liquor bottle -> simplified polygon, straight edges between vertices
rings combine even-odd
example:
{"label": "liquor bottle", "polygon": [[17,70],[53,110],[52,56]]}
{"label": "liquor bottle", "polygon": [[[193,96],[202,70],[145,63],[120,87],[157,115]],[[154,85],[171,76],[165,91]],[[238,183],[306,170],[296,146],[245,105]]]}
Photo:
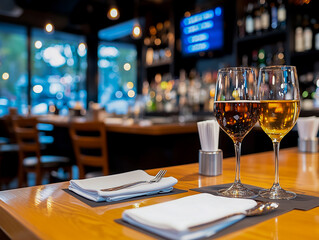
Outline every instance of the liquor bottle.
{"label": "liquor bottle", "polygon": [[257,67],[258,63],[258,51],[257,50],[253,50],[252,53],[252,61],[251,66],[253,67]]}
{"label": "liquor bottle", "polygon": [[284,65],[285,63],[285,61],[284,46],[282,42],[278,42],[277,45],[277,49],[273,57],[273,63],[276,65]]}
{"label": "liquor bottle", "polygon": [[254,4],[249,3],[247,7],[247,13],[245,21],[245,29],[247,34],[249,35],[253,34],[254,30],[254,20],[252,15],[253,5]]}
{"label": "liquor bottle", "polygon": [[238,33],[238,37],[241,38],[243,38],[245,36],[245,32],[244,19],[239,19],[237,22]]}
{"label": "liquor bottle", "polygon": [[285,29],[286,27],[286,22],[287,16],[285,4],[284,5],[283,0],[278,0],[277,2],[279,7],[278,8],[278,25],[280,29]]}
{"label": "liquor bottle", "polygon": [[314,37],[314,41],[313,45],[315,50],[319,50],[319,23],[317,22],[315,22],[314,26],[313,24],[314,34],[313,32]]}
{"label": "liquor bottle", "polygon": [[318,26],[317,21],[315,18],[311,18],[310,22],[312,31],[312,49],[315,50],[316,48],[316,35],[318,31],[317,26]]}
{"label": "liquor bottle", "polygon": [[169,41],[168,43],[168,38],[170,30],[170,26],[171,24],[169,20],[166,20],[163,25],[164,25],[163,29],[163,33],[161,37],[162,42],[164,45],[168,45]]}
{"label": "liquor bottle", "polygon": [[255,33],[259,35],[260,34],[261,34],[262,27],[261,22],[261,15],[260,8],[259,4],[256,3],[254,9],[254,27]]}
{"label": "liquor bottle", "polygon": [[278,25],[278,10],[276,5],[274,1],[273,0],[270,4],[271,14],[271,28],[273,29],[277,29]]}
{"label": "liquor bottle", "polygon": [[266,1],[264,0],[260,0],[260,4],[261,6],[260,10],[261,14],[261,22],[262,30],[266,32],[267,31],[269,30],[270,22],[270,17],[268,5]]}
{"label": "liquor bottle", "polygon": [[245,53],[242,57],[242,66],[244,67],[248,67],[248,57]]}
{"label": "liquor bottle", "polygon": [[266,56],[265,51],[264,49],[260,49],[258,52],[258,67],[265,67],[266,65]]}
{"label": "liquor bottle", "polygon": [[295,51],[298,52],[302,52],[304,51],[303,34],[303,29],[301,25],[301,16],[299,15],[298,14],[296,20],[295,37]]}
{"label": "liquor bottle", "polygon": [[307,51],[312,49],[313,33],[309,20],[309,16],[307,15],[304,16],[303,27],[304,27],[303,31],[303,35],[304,51]]}
{"label": "liquor bottle", "polygon": [[269,66],[273,65],[273,60],[272,62],[273,55],[271,51],[270,51],[266,53],[266,65]]}

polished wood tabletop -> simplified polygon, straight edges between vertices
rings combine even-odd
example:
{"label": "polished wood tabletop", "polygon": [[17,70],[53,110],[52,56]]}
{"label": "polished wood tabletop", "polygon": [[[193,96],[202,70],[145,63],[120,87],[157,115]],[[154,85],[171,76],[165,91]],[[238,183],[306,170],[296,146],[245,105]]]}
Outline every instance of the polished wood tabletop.
{"label": "polished wood tabletop", "polygon": [[[179,194],[130,201],[111,205],[92,208],[61,190],[68,187],[68,182],[52,184],[12,190],[0,192],[0,227],[11,239],[140,239],[153,239],[148,236],[124,226],[115,223],[114,219],[120,218],[123,210],[146,206],[183,197],[198,193],[193,191]],[[319,239],[319,207],[308,211],[294,210],[251,227],[227,235],[221,238],[223,239]],[[280,182],[283,188],[300,193],[319,197],[319,153],[301,153],[295,148],[280,150]],[[188,190],[192,188],[233,182],[235,173],[235,158],[228,158],[223,160],[223,174],[215,177],[207,177],[198,175],[198,163],[165,168],[168,170],[166,176],[173,176],[179,180],[175,188]],[[243,183],[254,185],[266,188],[271,187],[274,177],[274,164],[272,152],[244,155],[241,160],[241,175]],[[151,174],[155,174],[159,169],[154,169],[146,171]]]}
{"label": "polished wood tabletop", "polygon": [[[170,122],[172,123],[155,124],[144,126],[134,123],[127,124],[117,123],[105,123],[107,132],[123,133],[127,134],[150,135],[156,136],[160,135],[181,134],[193,133],[197,133],[197,122],[188,122],[184,123],[174,122]],[[44,123],[51,124],[58,127],[69,127],[71,123],[69,117],[63,116],[58,116],[53,115],[49,116],[42,116],[38,118],[39,123]],[[78,121],[86,121],[86,118],[78,118],[77,122]]]}

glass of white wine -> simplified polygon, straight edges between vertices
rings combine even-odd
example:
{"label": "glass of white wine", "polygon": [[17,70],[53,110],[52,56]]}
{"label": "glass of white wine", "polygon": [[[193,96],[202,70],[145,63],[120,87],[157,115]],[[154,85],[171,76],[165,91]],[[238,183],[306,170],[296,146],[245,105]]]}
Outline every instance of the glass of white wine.
{"label": "glass of white wine", "polygon": [[270,66],[261,68],[259,72],[258,85],[258,99],[260,99],[260,109],[259,122],[262,129],[272,140],[273,144],[275,159],[275,179],[273,185],[270,189],[264,189],[259,192],[259,195],[265,198],[272,199],[292,199],[296,197],[296,194],[282,189],[279,183],[279,154],[280,142],[285,135],[294,127],[300,112],[300,98],[298,80],[296,68],[293,66]]}

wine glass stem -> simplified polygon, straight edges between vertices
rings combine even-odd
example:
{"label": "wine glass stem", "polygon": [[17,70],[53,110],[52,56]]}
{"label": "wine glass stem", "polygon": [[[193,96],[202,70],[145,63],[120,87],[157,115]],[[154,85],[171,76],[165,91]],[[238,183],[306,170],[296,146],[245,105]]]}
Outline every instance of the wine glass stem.
{"label": "wine glass stem", "polygon": [[236,163],[236,172],[235,181],[236,183],[240,183],[241,182],[240,177],[240,164],[241,148],[241,142],[239,141],[235,141],[234,144],[235,151]]}
{"label": "wine glass stem", "polygon": [[280,142],[274,141],[273,144],[274,151],[275,157],[275,179],[274,184],[275,186],[279,186],[279,154]]}

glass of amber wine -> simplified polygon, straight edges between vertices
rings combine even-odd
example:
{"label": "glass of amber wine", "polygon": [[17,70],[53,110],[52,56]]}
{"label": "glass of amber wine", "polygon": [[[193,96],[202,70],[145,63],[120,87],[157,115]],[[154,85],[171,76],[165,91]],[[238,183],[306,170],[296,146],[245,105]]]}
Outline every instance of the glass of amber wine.
{"label": "glass of amber wine", "polygon": [[264,189],[259,192],[259,195],[265,198],[272,199],[292,199],[296,197],[296,194],[282,189],[279,183],[279,154],[280,142],[285,135],[294,127],[300,112],[300,100],[298,80],[296,69],[294,66],[270,66],[261,68],[259,72],[258,87],[258,98],[260,101],[260,111],[259,122],[262,129],[271,139],[273,143],[275,162],[275,179],[273,185],[270,189]]}
{"label": "glass of amber wine", "polygon": [[253,127],[258,120],[259,114],[259,100],[257,100],[257,90],[256,69],[245,67],[234,67],[232,68],[224,68],[219,70],[215,94],[214,110],[216,118],[221,128],[234,142],[236,163],[236,169],[235,182],[228,188],[219,190],[218,194],[226,197],[247,198],[252,198],[257,196],[257,193],[247,188],[241,183],[240,176],[240,165],[241,145],[244,138]]}

